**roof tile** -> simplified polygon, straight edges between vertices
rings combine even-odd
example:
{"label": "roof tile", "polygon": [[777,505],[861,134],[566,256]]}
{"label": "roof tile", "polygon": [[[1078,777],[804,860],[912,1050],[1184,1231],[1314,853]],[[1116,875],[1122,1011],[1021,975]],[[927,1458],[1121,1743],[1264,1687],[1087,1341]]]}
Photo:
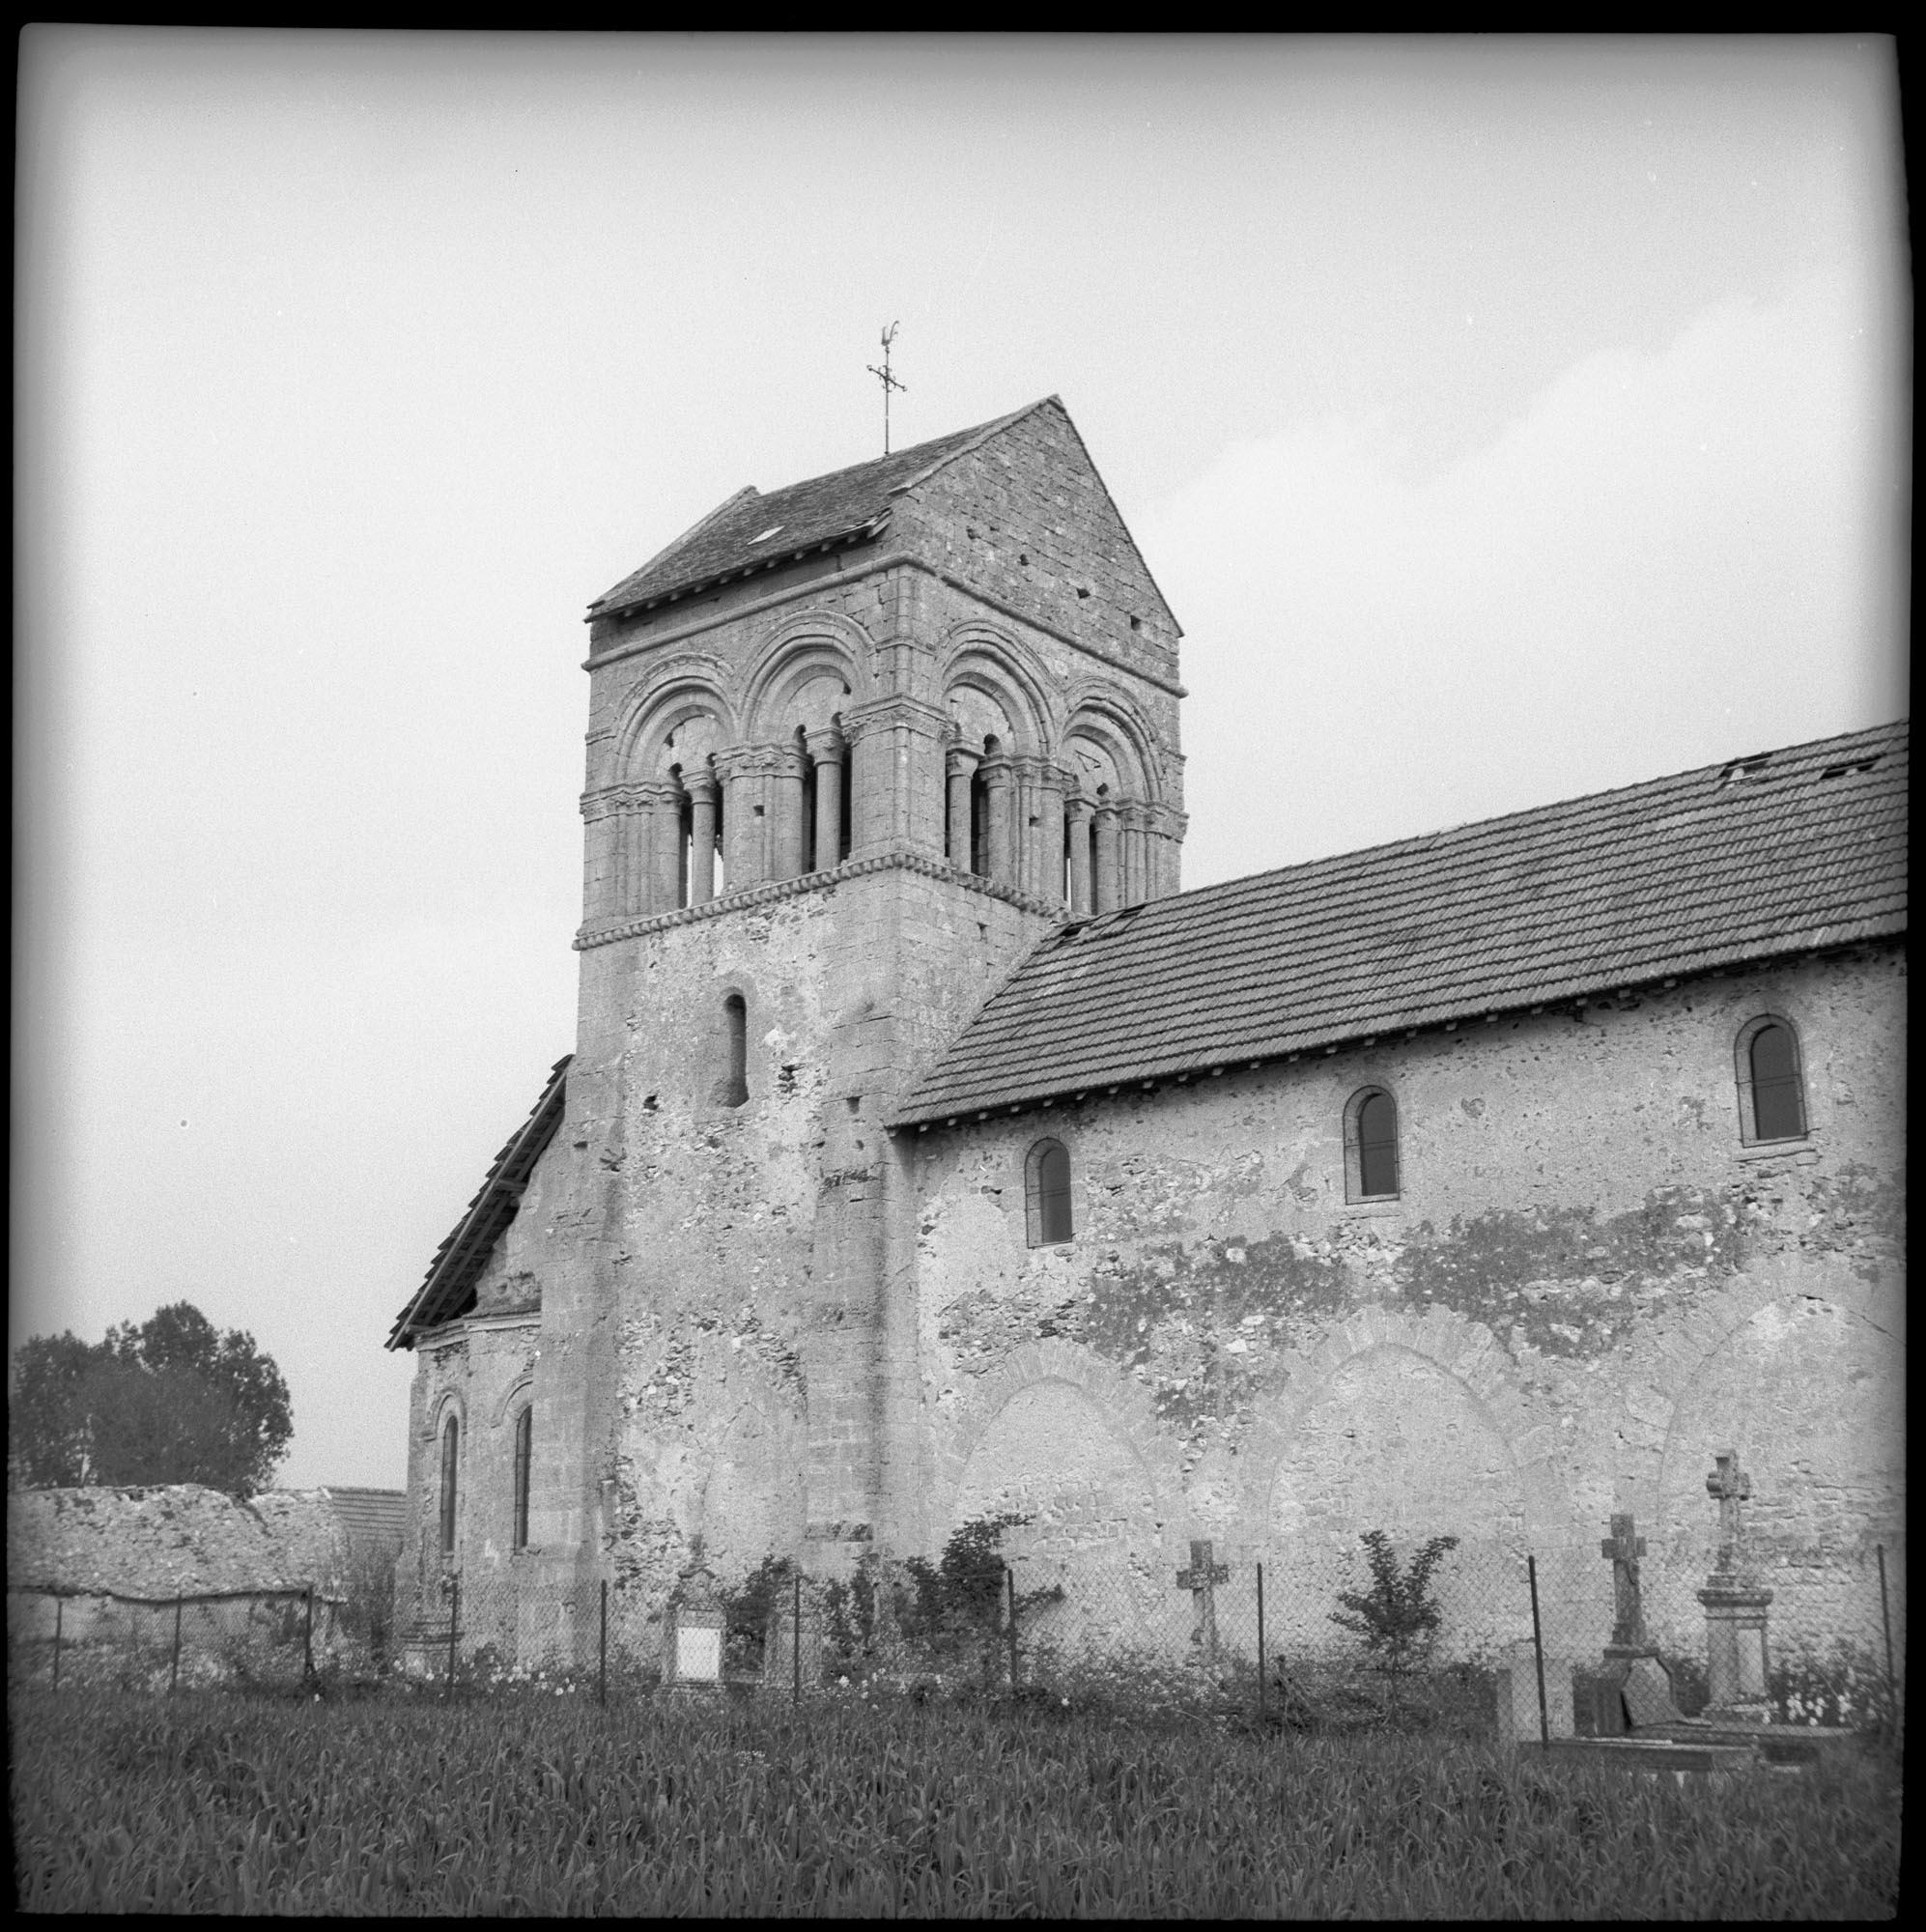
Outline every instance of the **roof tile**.
{"label": "roof tile", "polygon": [[1084,1091],[1563,1000],[1620,985],[1905,931],[1908,725],[1902,722],[1210,887],[1063,926],[1036,949],[913,1088],[894,1118],[901,1124],[929,1122]]}
{"label": "roof tile", "polygon": [[860,535],[888,512],[893,497],[937,468],[1028,413],[1036,403],[990,422],[766,494],[746,487],[589,607],[591,620],[677,595],[725,576],[794,558],[810,550]]}

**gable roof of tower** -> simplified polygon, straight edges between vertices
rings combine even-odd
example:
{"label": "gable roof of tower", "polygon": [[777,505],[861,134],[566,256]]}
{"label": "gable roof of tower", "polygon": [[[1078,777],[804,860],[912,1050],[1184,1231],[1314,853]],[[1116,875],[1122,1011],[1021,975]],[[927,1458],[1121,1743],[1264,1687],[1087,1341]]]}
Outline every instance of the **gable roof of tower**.
{"label": "gable roof of tower", "polygon": [[1053,395],[982,424],[858,465],[763,494],[751,485],[735,494],[587,608],[587,621],[636,611],[880,533],[895,499],[938,470],[1039,410],[1062,404]]}
{"label": "gable roof of tower", "polygon": [[566,1076],[573,1055],[558,1060],[529,1116],[500,1151],[460,1222],[439,1247],[420,1289],[394,1322],[385,1348],[411,1347],[416,1333],[461,1316],[472,1305],[476,1283],[502,1233],[516,1216],[524,1191],[543,1151],[552,1139],[562,1120],[566,1098]]}
{"label": "gable roof of tower", "polygon": [[912,1089],[893,1117],[896,1124],[937,1123],[1070,1094],[1258,1062],[1447,1022],[1471,1020],[1674,977],[1902,933],[1906,930],[1908,724],[1900,722],[1221,884],[1064,925],[1033,952]]}

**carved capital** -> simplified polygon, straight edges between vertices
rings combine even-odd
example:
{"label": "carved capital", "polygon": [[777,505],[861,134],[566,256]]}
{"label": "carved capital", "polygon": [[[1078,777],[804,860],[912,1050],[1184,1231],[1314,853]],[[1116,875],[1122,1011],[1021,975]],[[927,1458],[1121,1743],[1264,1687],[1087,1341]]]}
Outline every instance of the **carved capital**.
{"label": "carved capital", "polygon": [[719,795],[720,780],[714,771],[706,770],[692,774],[684,773],[681,785],[692,800],[699,804],[713,804]]}
{"label": "carved capital", "polygon": [[1073,793],[1065,798],[1064,809],[1067,821],[1073,826],[1082,826],[1090,820],[1093,810],[1091,803],[1081,795]]}
{"label": "carved capital", "polygon": [[1009,759],[1001,753],[982,759],[979,769],[986,786],[992,789],[1006,789],[1012,784],[1015,776]]}
{"label": "carved capital", "polygon": [[845,739],[854,744],[876,730],[903,725],[941,742],[949,736],[953,725],[947,712],[905,694],[892,694],[842,712],[842,729]]}
{"label": "carved capital", "polygon": [[953,748],[947,753],[947,772],[950,778],[973,776],[981,761],[980,754],[973,751]]}
{"label": "carved capital", "polygon": [[809,730],[805,739],[808,756],[818,764],[840,764],[845,756],[845,742],[840,730],[836,724]]}

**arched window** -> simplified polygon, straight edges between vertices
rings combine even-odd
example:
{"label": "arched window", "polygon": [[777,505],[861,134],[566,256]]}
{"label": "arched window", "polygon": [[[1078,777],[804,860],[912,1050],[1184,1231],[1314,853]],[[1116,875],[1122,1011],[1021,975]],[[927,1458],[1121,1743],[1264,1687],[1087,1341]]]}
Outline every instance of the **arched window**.
{"label": "arched window", "polygon": [[1026,1197],[1028,1242],[1031,1247],[1069,1242],[1073,1237],[1069,1153],[1060,1142],[1050,1139],[1038,1142],[1030,1151],[1026,1162]]}
{"label": "arched window", "polygon": [[740,994],[730,993],[723,1002],[725,1068],[714,1094],[716,1104],[730,1107],[742,1106],[748,1100],[747,1070],[747,1023],[746,1003]]}
{"label": "arched window", "polygon": [[1740,1034],[1737,1056],[1742,1139],[1748,1143],[1802,1138],[1808,1132],[1799,1041],[1791,1023],[1773,1014],[1753,1019]]}
{"label": "arched window", "polygon": [[1345,1136],[1346,1198],[1352,1202],[1397,1198],[1400,1188],[1396,1103],[1391,1095],[1382,1088],[1371,1088],[1354,1094],[1345,1111]]}
{"label": "arched window", "polygon": [[445,1554],[452,1554],[455,1549],[460,1423],[457,1416],[450,1414],[444,1424],[441,1439],[439,1530],[440,1549]]}
{"label": "arched window", "polygon": [[528,1540],[528,1509],[532,1441],[532,1404],[522,1408],[515,1421],[514,1454],[512,1548],[517,1550],[525,1549]]}

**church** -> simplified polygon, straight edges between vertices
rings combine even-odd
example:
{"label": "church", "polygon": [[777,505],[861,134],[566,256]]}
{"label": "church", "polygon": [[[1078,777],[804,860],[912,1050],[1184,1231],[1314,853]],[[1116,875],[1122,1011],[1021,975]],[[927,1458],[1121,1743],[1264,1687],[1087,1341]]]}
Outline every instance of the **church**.
{"label": "church", "polygon": [[1183,893],[1179,629],[1062,403],[1053,396],[990,423],[783,489],[734,495],[592,604],[578,1033],[396,1321],[387,1346],[414,1350],[403,1583],[424,1607],[459,1577],[475,1631],[524,1659],[593,1654],[581,1606],[609,1586],[612,1643],[656,1647],[666,1604],[697,1554],[725,1584],[776,1555],[816,1579],[845,1578],[861,1557],[935,1556],[960,1524],[998,1515],[1025,1579],[1062,1585],[1063,1632],[1153,1645],[1181,1635],[1189,1606],[1172,1583],[1194,1540],[1273,1577],[1274,1626],[1311,1641],[1366,1532],[1459,1538],[1452,1568],[1464,1642],[1516,1634],[1526,1553],[1569,1642],[1603,1643],[1613,1622],[1608,1520],[1636,1516],[1654,1637],[1701,1653],[1714,1457],[1736,1449],[1750,1476],[1748,1560],[1772,1592],[1774,1648],[1867,1640],[1879,1623],[1874,1547],[1904,1576],[1903,1248],[1907,727],[1902,722]]}

